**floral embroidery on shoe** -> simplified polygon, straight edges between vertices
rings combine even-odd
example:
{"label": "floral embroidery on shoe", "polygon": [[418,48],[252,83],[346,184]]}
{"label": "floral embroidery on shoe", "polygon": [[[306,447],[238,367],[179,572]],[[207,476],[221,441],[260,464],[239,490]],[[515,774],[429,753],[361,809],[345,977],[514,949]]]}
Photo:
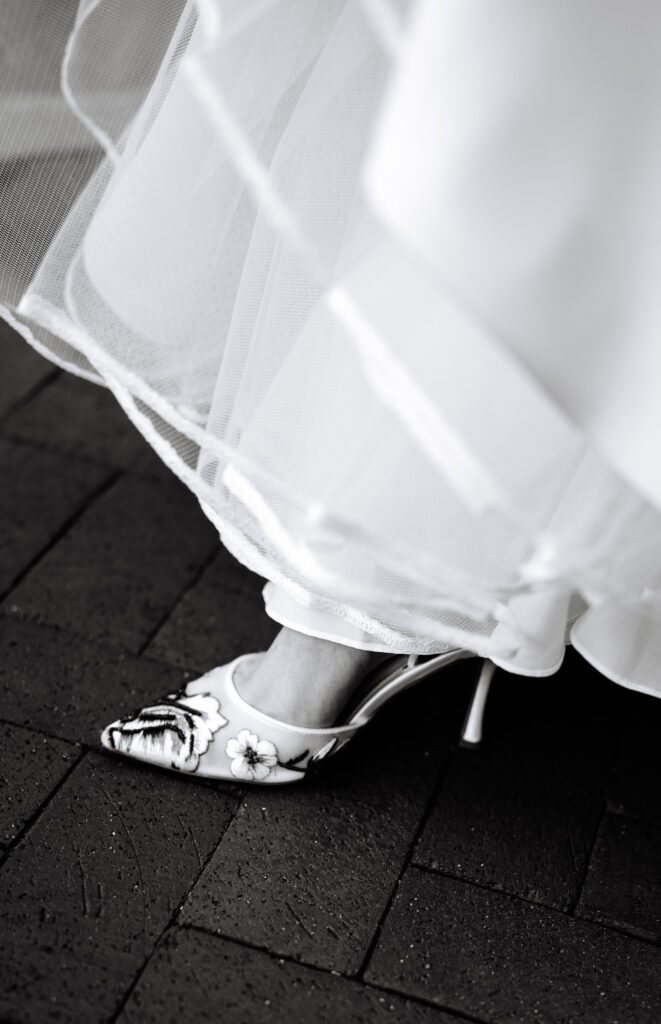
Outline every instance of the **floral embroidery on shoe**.
{"label": "floral embroidery on shoe", "polygon": [[253,782],[264,780],[270,775],[272,768],[278,764],[278,756],[277,749],[273,743],[267,740],[261,740],[247,729],[243,729],[226,743],[226,754],[231,760],[230,768],[233,775],[240,780]]}
{"label": "floral embroidery on shoe", "polygon": [[156,704],[142,709],[134,715],[117,721],[105,728],[101,736],[101,742],[107,748],[156,764],[188,772],[195,772],[199,765],[200,756],[206,752],[215,732],[229,722],[221,713],[219,701],[210,694],[197,694],[189,696],[183,693],[169,695]]}

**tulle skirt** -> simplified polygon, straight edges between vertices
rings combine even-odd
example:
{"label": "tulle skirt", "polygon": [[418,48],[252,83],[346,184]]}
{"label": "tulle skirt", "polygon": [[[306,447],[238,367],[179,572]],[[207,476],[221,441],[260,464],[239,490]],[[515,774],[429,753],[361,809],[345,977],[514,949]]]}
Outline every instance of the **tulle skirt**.
{"label": "tulle skirt", "polygon": [[298,607],[373,639],[375,648],[424,653],[465,646],[516,672],[541,676],[557,670],[569,641],[611,680],[661,695],[661,289],[657,280],[661,262],[661,7],[652,0],[506,0],[494,6],[472,0],[161,0],[80,0],[80,5],[34,0],[2,7],[0,27],[9,53],[0,92],[1,185],[0,296],[2,315],[45,355],[73,372],[109,387],[148,442],[195,494],[229,550]]}

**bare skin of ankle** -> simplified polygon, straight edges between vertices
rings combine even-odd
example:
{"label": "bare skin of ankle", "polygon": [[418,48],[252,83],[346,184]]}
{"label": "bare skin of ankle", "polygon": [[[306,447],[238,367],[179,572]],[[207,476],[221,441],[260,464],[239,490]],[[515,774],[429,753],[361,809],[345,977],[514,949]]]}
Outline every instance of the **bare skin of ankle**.
{"label": "bare skin of ankle", "polygon": [[268,650],[254,667],[239,665],[233,681],[242,698],[253,707],[278,720],[306,728],[323,728],[333,725],[353,690],[369,670],[386,656],[356,649],[300,633],[284,627]]}

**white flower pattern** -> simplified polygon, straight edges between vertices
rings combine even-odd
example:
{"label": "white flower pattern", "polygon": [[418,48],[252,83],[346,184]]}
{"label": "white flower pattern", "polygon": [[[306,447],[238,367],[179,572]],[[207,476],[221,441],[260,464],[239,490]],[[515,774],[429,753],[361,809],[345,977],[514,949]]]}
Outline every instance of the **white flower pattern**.
{"label": "white flower pattern", "polygon": [[272,768],[278,764],[278,752],[274,744],[268,740],[263,740],[247,729],[243,729],[226,743],[226,753],[231,761],[230,768],[233,776],[243,781],[254,782],[262,782],[271,774]]}
{"label": "white flower pattern", "polygon": [[200,756],[206,752],[215,732],[229,722],[221,713],[219,701],[209,693],[190,695],[180,693],[169,695],[156,704],[143,708],[133,716],[119,720],[106,727],[101,736],[101,742],[106,748],[126,754],[151,763],[187,772],[195,772],[199,764]]}
{"label": "white flower pattern", "polygon": [[[205,692],[189,695],[184,690],[162,698],[156,703],[114,722],[103,730],[101,741],[106,748],[160,766],[193,773],[198,770],[200,758],[208,749],[217,731],[229,724],[229,719],[222,715],[220,701],[210,693]],[[308,748],[285,762],[280,761],[277,747],[271,740],[261,738],[248,728],[244,728],[226,742],[225,752],[230,761],[230,770],[233,777],[244,782],[265,782],[276,767],[303,775],[315,772],[325,759],[343,745],[336,735],[311,756]]]}

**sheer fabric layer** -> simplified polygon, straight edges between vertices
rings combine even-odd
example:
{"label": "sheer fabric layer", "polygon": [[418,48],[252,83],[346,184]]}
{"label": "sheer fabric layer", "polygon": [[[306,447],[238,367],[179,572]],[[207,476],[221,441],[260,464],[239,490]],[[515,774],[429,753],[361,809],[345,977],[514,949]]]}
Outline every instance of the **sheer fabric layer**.
{"label": "sheer fabric layer", "polygon": [[[34,345],[61,365],[108,386],[161,457],[196,494],[229,550],[299,605],[343,623],[347,635],[376,648],[428,654],[461,644],[527,675],[547,674],[558,667],[568,638],[611,679],[658,694],[661,551],[661,474],[650,446],[658,431],[657,323],[661,314],[652,267],[658,266],[661,225],[643,212],[656,204],[653,169],[661,157],[652,96],[661,74],[653,43],[634,39],[618,4],[592,2],[506,0],[496,16],[471,0],[420,0],[412,5],[311,0],[164,1],[158,27],[147,0],[85,0],[78,9],[49,9],[54,26],[38,51],[4,70],[3,234],[0,285],[4,314]],[[34,14],[17,6],[4,16],[17,42],[34,38]],[[637,13],[653,28],[660,16],[651,2],[636,0]]]}

